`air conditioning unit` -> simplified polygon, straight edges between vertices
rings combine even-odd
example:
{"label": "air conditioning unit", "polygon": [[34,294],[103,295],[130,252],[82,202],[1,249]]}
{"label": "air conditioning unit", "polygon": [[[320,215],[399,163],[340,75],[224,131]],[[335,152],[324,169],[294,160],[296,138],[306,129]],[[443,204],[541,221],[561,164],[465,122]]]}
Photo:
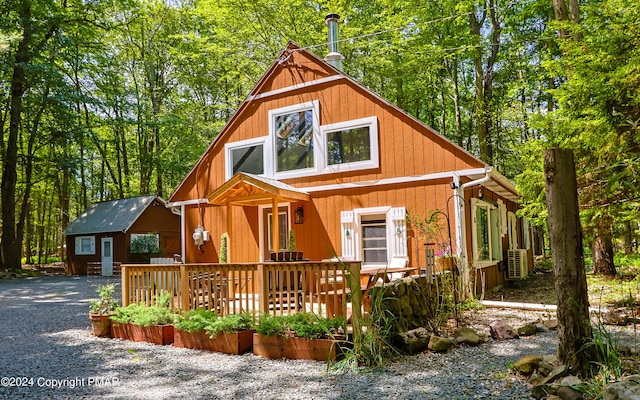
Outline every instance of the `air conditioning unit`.
{"label": "air conditioning unit", "polygon": [[509,249],[507,254],[508,262],[508,279],[523,279],[527,278],[528,274],[528,264],[527,262],[528,258],[526,249]]}

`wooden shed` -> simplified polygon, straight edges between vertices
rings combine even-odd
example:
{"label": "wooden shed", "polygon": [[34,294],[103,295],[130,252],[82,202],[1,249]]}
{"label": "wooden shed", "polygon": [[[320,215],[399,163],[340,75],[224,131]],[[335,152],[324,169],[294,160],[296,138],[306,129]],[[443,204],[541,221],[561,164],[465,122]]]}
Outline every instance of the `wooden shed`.
{"label": "wooden shed", "polygon": [[180,252],[180,216],[167,207],[165,201],[153,195],[95,203],[91,205],[65,229],[67,254],[67,273],[74,275],[86,275],[88,265],[98,265],[103,274],[109,275],[113,273],[113,267],[125,263],[148,263],[151,257],[167,257]]}
{"label": "wooden shed", "polygon": [[[291,42],[281,53],[168,201],[171,207],[181,207],[183,233],[181,253],[186,262],[217,262],[220,254],[220,237],[228,233],[228,262],[265,262],[276,251],[287,248],[292,234],[305,259],[320,260],[338,257],[344,260],[362,261],[362,269],[387,267],[394,263],[424,269],[428,258],[427,248],[435,245],[435,252],[455,255],[463,283],[470,293],[501,286],[508,276],[508,258],[517,252],[523,258],[517,268],[530,269],[529,235],[525,222],[515,216],[519,198],[514,184],[491,167],[424,124],[361,85],[337,68]],[[439,240],[423,237],[409,216],[429,220],[432,215],[443,223]]]}

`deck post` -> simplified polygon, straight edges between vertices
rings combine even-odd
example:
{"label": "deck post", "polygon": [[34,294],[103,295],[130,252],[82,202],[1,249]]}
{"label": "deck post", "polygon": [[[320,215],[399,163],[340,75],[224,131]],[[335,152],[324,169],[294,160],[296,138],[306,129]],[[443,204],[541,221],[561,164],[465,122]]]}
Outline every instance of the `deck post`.
{"label": "deck post", "polygon": [[179,276],[180,282],[180,309],[183,311],[187,311],[190,309],[189,292],[189,277],[187,271],[187,264],[180,264],[180,272]]}
{"label": "deck post", "polygon": [[351,286],[352,316],[351,320],[353,329],[354,341],[355,342],[359,340],[362,333],[362,317],[361,308],[362,304],[361,299],[360,272],[361,266],[359,262],[354,262],[343,266],[348,269],[350,280],[349,278],[349,283]]}
{"label": "deck post", "polygon": [[269,308],[269,303],[268,299],[269,293],[267,272],[264,264],[257,264],[258,278],[258,284],[259,306],[259,311],[263,313],[267,313]]}
{"label": "deck post", "polygon": [[121,283],[122,287],[121,294],[121,303],[122,307],[126,307],[129,303],[129,281],[128,270],[127,265],[121,265]]}

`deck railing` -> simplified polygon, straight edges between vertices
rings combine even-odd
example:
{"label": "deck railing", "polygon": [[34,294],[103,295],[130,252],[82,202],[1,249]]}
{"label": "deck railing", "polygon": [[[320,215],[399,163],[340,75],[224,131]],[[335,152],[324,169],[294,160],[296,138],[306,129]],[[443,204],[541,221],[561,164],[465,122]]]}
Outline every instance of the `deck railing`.
{"label": "deck railing", "polygon": [[122,265],[122,306],[134,303],[154,304],[158,295],[165,291],[173,294],[173,307],[182,310],[201,308],[213,310],[221,315],[245,312],[287,315],[303,311],[312,312],[324,316],[350,316],[356,314],[359,318],[361,302],[360,278],[360,263],[320,262],[271,262],[265,263],[215,264],[166,264]]}

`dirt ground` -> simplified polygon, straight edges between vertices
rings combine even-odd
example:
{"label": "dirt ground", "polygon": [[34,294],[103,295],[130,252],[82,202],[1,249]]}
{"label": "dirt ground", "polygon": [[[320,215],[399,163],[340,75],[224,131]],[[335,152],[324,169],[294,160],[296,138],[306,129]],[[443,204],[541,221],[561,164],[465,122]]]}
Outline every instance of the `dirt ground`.
{"label": "dirt ground", "polygon": [[554,282],[554,277],[552,272],[545,273],[541,272],[534,272],[530,277],[524,280],[512,281],[507,281],[502,289],[492,293],[485,293],[485,300],[491,300],[513,302],[519,302],[547,304],[557,304],[557,297],[555,293]]}

